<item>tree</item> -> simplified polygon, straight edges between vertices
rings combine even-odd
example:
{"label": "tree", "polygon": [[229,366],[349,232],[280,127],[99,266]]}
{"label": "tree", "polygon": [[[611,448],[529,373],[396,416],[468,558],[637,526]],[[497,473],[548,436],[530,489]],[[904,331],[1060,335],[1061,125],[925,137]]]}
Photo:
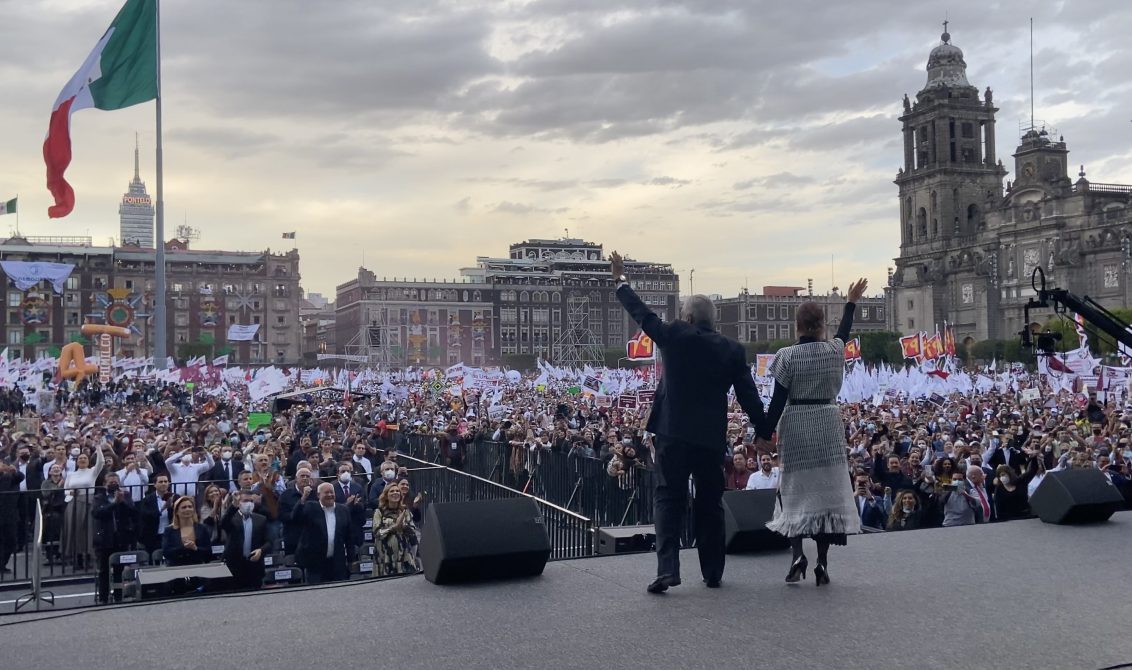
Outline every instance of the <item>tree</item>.
{"label": "tree", "polygon": [[862,360],[869,364],[887,363],[894,366],[902,365],[904,359],[902,350],[899,344],[899,334],[894,332],[865,332],[859,334],[861,348]]}

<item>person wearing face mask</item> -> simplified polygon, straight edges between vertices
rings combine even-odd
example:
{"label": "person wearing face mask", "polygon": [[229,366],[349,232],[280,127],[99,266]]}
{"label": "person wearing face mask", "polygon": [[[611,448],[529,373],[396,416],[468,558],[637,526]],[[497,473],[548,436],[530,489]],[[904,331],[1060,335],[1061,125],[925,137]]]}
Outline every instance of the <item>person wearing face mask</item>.
{"label": "person wearing face mask", "polygon": [[898,492],[889,515],[886,527],[888,531],[912,530],[920,528],[922,524],[921,511],[917,494],[911,490],[904,489]]}
{"label": "person wearing face mask", "polygon": [[384,461],[379,468],[381,475],[381,479],[376,479],[371,483],[368,494],[368,507],[371,511],[378,509],[380,496],[385,487],[395,481],[397,476],[397,467],[395,463],[388,461]]}
{"label": "person wearing face mask", "polygon": [[220,458],[202,479],[213,482],[228,492],[235,492],[238,488],[238,476],[243,467],[242,463],[234,460],[234,449],[228,445],[223,445],[220,451]]}
{"label": "person wearing face mask", "polygon": [[[93,538],[93,543],[97,558],[98,572],[96,591],[96,601],[103,604],[108,603],[110,598],[110,570],[109,560],[112,553],[129,550],[134,546],[138,533],[138,512],[127,490],[122,488],[116,472],[110,472],[105,475],[104,485],[94,496],[91,511]],[[115,581],[120,581],[122,566],[114,566]],[[115,594],[115,599],[120,599],[120,594]]]}
{"label": "person wearing face mask", "polygon": [[349,463],[341,463],[338,468],[338,475],[334,485],[336,503],[345,505],[350,514],[350,526],[351,534],[346,546],[349,551],[348,560],[355,560],[356,549],[362,543],[366,512],[364,487],[355,481],[353,475],[353,466]]}
{"label": "person wearing face mask", "polygon": [[[211,470],[215,464],[211,455],[208,451],[198,447],[191,450],[183,449],[166,458],[165,462],[175,494],[192,496],[196,496],[197,482],[201,476]],[[194,458],[194,453],[203,455],[204,462]]]}
{"label": "person wearing face mask", "polygon": [[95,449],[95,460],[92,468],[89,456],[80,453],[77,457],[75,470],[66,475],[64,486],[66,493],[67,509],[65,514],[63,538],[64,554],[67,559],[74,559],[76,566],[85,566],[90,558],[94,556],[93,535],[89,522],[95,482],[105,466],[105,458],[101,449]]}
{"label": "person wearing face mask", "polygon": [[1016,475],[1016,471],[1006,465],[999,465],[995,472],[994,491],[993,496],[995,509],[997,514],[996,519],[1000,521],[1029,518],[1031,514],[1027,493],[1028,475],[1020,478]]}
{"label": "person wearing face mask", "polygon": [[249,491],[242,491],[237,495],[231,496],[232,503],[226,511],[222,521],[227,537],[223,554],[225,563],[231,572],[236,588],[244,590],[254,590],[261,588],[265,570],[264,556],[270,549],[270,542],[267,535],[267,518],[255,512],[256,495]]}

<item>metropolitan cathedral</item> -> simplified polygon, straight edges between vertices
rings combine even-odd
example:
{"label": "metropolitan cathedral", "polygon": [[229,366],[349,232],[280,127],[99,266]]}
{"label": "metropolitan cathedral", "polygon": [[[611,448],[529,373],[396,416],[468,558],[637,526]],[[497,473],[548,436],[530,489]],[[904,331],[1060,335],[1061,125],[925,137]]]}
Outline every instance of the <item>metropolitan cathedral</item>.
{"label": "metropolitan cathedral", "polygon": [[[946,322],[953,325],[957,344],[990,339],[1012,339],[1023,327],[1023,306],[1034,293],[1030,283],[1036,267],[1044,269],[1048,287],[1065,288],[1080,296],[1088,295],[1109,309],[1129,304],[1128,286],[1132,262],[1132,186],[1089,182],[1082,165],[1074,181],[1070,176],[1066,141],[1035,125],[1024,128],[1009,171],[1015,178],[1004,183],[1008,170],[996,152],[996,111],[990,87],[981,93],[967,78],[963,53],[945,32],[927,60],[927,83],[912,100],[904,96],[902,117],[904,148],[903,167],[896,176],[900,202],[901,248],[889,284],[891,326],[903,333],[932,332]],[[1044,323],[1049,314],[1034,311],[1030,319]]]}

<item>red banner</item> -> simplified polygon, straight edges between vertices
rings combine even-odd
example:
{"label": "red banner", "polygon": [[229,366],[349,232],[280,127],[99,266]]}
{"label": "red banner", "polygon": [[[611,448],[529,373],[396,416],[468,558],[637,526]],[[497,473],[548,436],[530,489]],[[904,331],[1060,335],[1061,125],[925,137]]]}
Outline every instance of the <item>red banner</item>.
{"label": "red banner", "polygon": [[930,360],[934,360],[944,355],[944,349],[942,341],[938,333],[923,339],[923,358]]}
{"label": "red banner", "polygon": [[861,359],[860,338],[855,338],[845,343],[844,355],[846,361],[858,360]]}
{"label": "red banner", "polygon": [[900,342],[903,354],[905,358],[919,358],[922,356],[921,339],[921,333],[917,334],[901,337]]}
{"label": "red banner", "polygon": [[639,332],[627,342],[627,358],[631,360],[652,360],[655,356],[655,346],[653,341],[642,331]]}

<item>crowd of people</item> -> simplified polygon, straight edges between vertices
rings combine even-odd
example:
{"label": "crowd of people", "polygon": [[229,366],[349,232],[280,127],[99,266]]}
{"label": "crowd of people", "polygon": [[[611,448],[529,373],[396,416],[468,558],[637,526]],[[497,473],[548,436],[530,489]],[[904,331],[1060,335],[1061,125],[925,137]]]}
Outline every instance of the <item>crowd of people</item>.
{"label": "crowd of people", "polygon": [[[423,499],[413,485],[412,461],[402,455],[409,436],[424,436],[436,444],[439,463],[462,470],[471,444],[489,440],[509,445],[512,473],[537,473],[542,453],[556,452],[599,461],[609,476],[622,480],[652,466],[656,451],[646,427],[648,405],[629,407],[558,385],[538,385],[526,377],[486,392],[455,394],[415,380],[354,393],[352,398],[328,389],[307,403],[278,411],[264,425],[247,424],[255,405],[234,395],[222,400],[175,385],[124,382],[101,387],[90,381],[71,391],[61,386],[36,412],[14,391],[0,391],[0,569],[10,575],[13,555],[29,546],[36,503],[43,503],[44,560],[80,571],[98,571],[98,599],[110,599],[111,553],[134,549],[158,551],[166,565],[224,561],[238,587],[257,588],[262,580],[266,555],[290,555],[309,583],[343,579],[372,544],[374,575],[415,573]],[[991,390],[937,401],[889,397],[881,403],[841,403],[854,498],[864,529],[879,532],[1002,521],[1030,516],[1028,500],[1047,472],[1069,468],[1096,468],[1127,493],[1132,462],[1132,407],[1064,391],[1044,391],[1040,400],[1022,400],[1018,390]],[[780,458],[773,439],[762,440],[735,403],[721,455],[728,489],[777,488],[780,480]],[[35,414],[34,431],[25,420]]]}

